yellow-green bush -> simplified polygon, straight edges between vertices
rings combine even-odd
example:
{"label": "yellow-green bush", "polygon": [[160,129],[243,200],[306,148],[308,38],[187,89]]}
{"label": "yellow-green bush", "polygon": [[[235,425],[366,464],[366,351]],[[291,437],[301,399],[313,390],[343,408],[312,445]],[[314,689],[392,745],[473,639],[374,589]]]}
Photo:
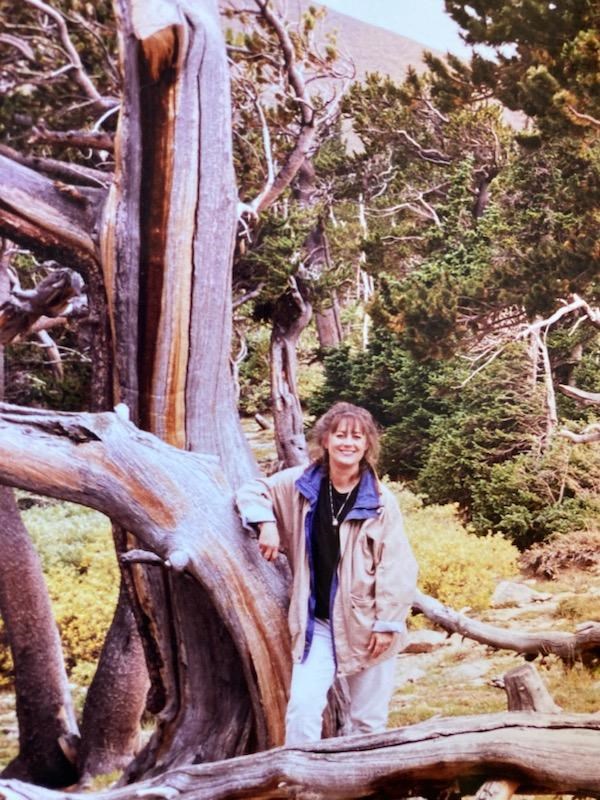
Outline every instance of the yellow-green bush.
{"label": "yellow-green bush", "polygon": [[405,517],[407,532],[420,568],[419,587],[423,592],[458,610],[464,607],[480,610],[488,606],[491,595],[498,580],[512,576],[518,571],[517,560],[519,553],[515,546],[498,534],[483,536],[475,535],[459,521],[455,505],[424,506],[419,497],[395,484],[389,485],[396,493]]}
{"label": "yellow-green bush", "polygon": [[[109,521],[104,516],[94,511],[73,504],[46,502],[23,511],[23,518],[39,554],[61,637],[67,671],[73,678],[90,678],[115,609],[119,584],[118,566],[114,552]],[[12,666],[6,645],[0,644],[0,685],[9,683]]]}

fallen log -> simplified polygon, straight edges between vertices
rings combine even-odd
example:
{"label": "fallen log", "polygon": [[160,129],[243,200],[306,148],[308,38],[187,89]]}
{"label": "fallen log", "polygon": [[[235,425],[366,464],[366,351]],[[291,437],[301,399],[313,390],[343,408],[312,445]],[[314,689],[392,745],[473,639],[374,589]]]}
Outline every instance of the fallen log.
{"label": "fallen log", "polygon": [[529,660],[539,656],[553,654],[569,665],[581,659],[584,654],[600,653],[600,622],[588,622],[580,624],[574,633],[555,631],[545,631],[533,633],[501,628],[475,620],[444,605],[436,599],[418,592],[412,609],[424,614],[432,622],[450,633],[456,633],[493,648],[512,650],[523,655]]}
{"label": "fallen log", "polygon": [[[325,740],[301,747],[285,748],[208,764],[188,766],[170,770],[151,780],[100,792],[67,794],[70,800],[166,800],[216,800],[298,798],[333,800],[351,800],[369,797],[431,795],[457,780],[461,794],[473,793],[482,781],[497,778],[517,782],[522,793],[534,794],[578,793],[600,798],[600,715],[563,715],[520,712],[504,713],[437,719],[380,734],[361,735]],[[14,781],[0,782],[0,793],[7,800],[57,800],[67,795]]]}

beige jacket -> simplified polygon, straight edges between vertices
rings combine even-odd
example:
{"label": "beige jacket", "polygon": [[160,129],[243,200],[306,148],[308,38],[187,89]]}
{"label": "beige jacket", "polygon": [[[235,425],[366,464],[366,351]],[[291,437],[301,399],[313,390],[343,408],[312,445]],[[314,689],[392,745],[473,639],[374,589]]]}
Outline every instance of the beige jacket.
{"label": "beige jacket", "polygon": [[[334,582],[334,597],[331,620],[338,675],[353,674],[394,655],[406,644],[406,618],[416,593],[417,565],[404,532],[401,514],[393,494],[370,472],[364,472],[354,507],[340,526],[340,559]],[[300,663],[309,651],[314,624],[312,613],[310,554],[307,545],[312,514],[317,501],[322,472],[319,466],[286,469],[268,478],[257,479],[243,485],[235,497],[244,525],[251,526],[259,522],[276,521],[281,540],[281,547],[288,557],[293,577],[288,618],[293,660]],[[372,631],[396,633],[391,647],[377,659],[370,658],[367,647]]]}

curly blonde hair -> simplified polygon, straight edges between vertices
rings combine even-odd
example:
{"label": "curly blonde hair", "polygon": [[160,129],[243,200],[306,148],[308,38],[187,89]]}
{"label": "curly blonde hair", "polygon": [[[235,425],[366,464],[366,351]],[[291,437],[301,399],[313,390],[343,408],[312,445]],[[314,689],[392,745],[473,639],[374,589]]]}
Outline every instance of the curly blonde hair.
{"label": "curly blonde hair", "polygon": [[313,461],[328,468],[328,453],[324,443],[327,436],[338,429],[343,422],[355,427],[359,427],[366,437],[367,447],[360,465],[361,472],[368,468],[375,470],[379,454],[379,430],[370,412],[363,408],[347,402],[337,402],[332,406],[318,419],[313,427],[309,436],[309,449]]}

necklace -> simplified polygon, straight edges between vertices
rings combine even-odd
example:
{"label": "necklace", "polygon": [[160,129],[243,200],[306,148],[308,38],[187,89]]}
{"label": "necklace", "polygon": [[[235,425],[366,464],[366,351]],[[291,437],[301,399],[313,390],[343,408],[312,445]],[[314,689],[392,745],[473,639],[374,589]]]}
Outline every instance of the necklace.
{"label": "necklace", "polygon": [[339,518],[349,499],[352,493],[352,489],[347,493],[343,503],[338,510],[336,515],[334,509],[333,498],[332,483],[329,479],[328,485],[330,505],[332,520],[332,525],[334,529],[337,529],[339,525]]}

